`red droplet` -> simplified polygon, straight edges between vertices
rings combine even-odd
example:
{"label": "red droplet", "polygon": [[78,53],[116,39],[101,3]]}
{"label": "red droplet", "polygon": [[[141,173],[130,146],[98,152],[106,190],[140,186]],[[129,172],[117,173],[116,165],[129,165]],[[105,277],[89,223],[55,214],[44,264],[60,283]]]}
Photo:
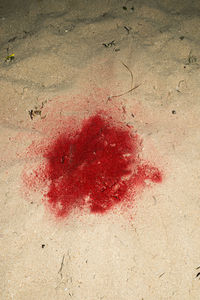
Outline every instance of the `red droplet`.
{"label": "red droplet", "polygon": [[114,125],[111,118],[106,117],[98,113],[83,122],[81,128],[73,133],[68,131],[61,134],[49,145],[48,150],[42,150],[42,155],[46,162],[43,168],[39,167],[34,173],[35,180],[43,185],[48,183],[48,190],[44,195],[44,197],[57,217],[66,216],[74,209],[87,209],[92,213],[104,213],[120,203],[128,206],[136,191],[137,187],[145,186],[146,181],[157,182],[162,182],[162,176],[159,170],[155,167],[150,166],[147,162],[142,162],[139,156],[141,145],[141,140],[137,134],[133,134],[131,129],[126,126]]}

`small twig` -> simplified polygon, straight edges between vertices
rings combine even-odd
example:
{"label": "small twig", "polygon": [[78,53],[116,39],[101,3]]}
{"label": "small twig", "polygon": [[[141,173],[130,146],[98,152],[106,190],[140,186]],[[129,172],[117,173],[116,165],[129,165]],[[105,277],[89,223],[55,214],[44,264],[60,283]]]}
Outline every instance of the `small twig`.
{"label": "small twig", "polygon": [[129,93],[138,88],[141,84],[139,84],[135,86],[129,90],[121,94],[117,95],[109,96],[107,100],[107,102],[113,98],[115,98],[123,96]]}
{"label": "small twig", "polygon": [[107,100],[107,102],[113,98],[115,98],[123,96],[129,93],[138,88],[141,84],[139,84],[133,87],[133,74],[132,72],[126,64],[122,62],[123,66],[127,69],[130,74],[131,78],[131,88],[127,91],[123,93],[117,95],[109,96]]}
{"label": "small twig", "polygon": [[131,89],[133,86],[133,73],[132,72],[126,64],[122,62],[123,66],[128,70],[131,76]]}
{"label": "small twig", "polygon": [[[198,272],[196,276],[196,278],[199,278],[200,280],[200,272]],[[200,269],[200,266],[199,266],[195,269],[198,270]]]}
{"label": "small twig", "polygon": [[196,278],[199,277],[200,279],[200,272],[198,272],[196,276]]}
{"label": "small twig", "polygon": [[59,268],[58,274],[60,274],[62,280],[63,274],[62,276],[62,271],[64,264],[65,255],[64,254],[61,262],[60,270]]}
{"label": "small twig", "polygon": [[131,27],[125,26],[124,25],[124,29],[127,31],[128,35],[131,29]]}
{"label": "small twig", "polygon": [[163,273],[159,275],[159,279],[160,278],[166,273],[164,271]]}
{"label": "small twig", "polygon": [[115,46],[115,40],[112,41],[107,43],[103,43],[101,44],[107,48],[111,48],[109,47]]}

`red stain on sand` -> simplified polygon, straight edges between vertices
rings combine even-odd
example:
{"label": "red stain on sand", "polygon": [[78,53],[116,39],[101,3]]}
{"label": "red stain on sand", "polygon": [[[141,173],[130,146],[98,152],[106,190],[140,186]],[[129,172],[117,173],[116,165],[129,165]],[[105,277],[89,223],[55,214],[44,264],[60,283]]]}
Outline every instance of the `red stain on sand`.
{"label": "red stain on sand", "polygon": [[146,183],[153,182],[158,183],[162,181],[162,176],[159,170],[148,163],[141,160],[139,156],[141,149],[141,140],[137,134],[133,134],[131,128],[123,125],[119,126],[114,124],[111,117],[107,117],[105,113],[97,113],[82,122],[81,127],[74,132],[67,131],[59,134],[50,144],[48,148],[40,149],[40,153],[45,160],[45,163],[32,173],[31,179],[25,181],[28,186],[42,186],[46,185],[49,189],[44,194],[45,201],[56,216],[61,217],[67,216],[75,209],[83,210],[87,209],[92,213],[104,213],[120,203],[128,207],[131,202],[138,188],[145,187]]}

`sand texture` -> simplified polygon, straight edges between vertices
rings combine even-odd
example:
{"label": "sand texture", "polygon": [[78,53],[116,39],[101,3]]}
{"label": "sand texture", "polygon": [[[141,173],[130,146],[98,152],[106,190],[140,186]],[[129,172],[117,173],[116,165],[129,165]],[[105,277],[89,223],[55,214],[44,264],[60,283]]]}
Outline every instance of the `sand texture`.
{"label": "sand texture", "polygon": [[[137,0],[133,1],[107,0],[71,0],[1,1],[0,6],[0,289],[0,300],[200,300],[200,189],[200,2],[196,0]],[[162,182],[154,182],[147,177],[136,193],[129,194],[129,205],[124,207],[120,202],[104,214],[92,213],[88,209],[79,210],[77,206],[64,218],[57,218],[49,208],[44,198],[51,176],[42,181],[46,175],[40,168],[45,162],[44,149],[50,151],[50,141],[65,128],[69,131],[79,127],[98,111],[105,111],[124,128],[139,136],[141,142],[139,154],[142,160],[157,168],[162,173]],[[34,170],[39,170],[39,177],[35,178]]]}

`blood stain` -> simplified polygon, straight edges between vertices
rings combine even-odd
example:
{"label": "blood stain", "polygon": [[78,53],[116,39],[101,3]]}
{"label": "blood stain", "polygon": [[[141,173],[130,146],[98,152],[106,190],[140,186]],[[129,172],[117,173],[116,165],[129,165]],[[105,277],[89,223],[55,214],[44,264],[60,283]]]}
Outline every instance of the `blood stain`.
{"label": "blood stain", "polygon": [[126,126],[114,124],[113,119],[101,113],[97,113],[82,122],[81,128],[76,130],[74,133],[67,131],[58,135],[50,144],[48,148],[40,151],[45,161],[44,167],[39,166],[35,172],[32,172],[32,188],[34,180],[44,186],[44,182],[48,187],[48,191],[44,193],[44,198],[46,202],[57,217],[66,217],[75,209],[86,210],[92,213],[97,213],[101,214],[105,213],[120,203],[128,207],[139,187],[144,187],[149,182],[161,183],[162,179],[162,174],[157,168],[140,159],[139,155],[141,151],[141,139],[137,134],[132,133],[132,129]]}

